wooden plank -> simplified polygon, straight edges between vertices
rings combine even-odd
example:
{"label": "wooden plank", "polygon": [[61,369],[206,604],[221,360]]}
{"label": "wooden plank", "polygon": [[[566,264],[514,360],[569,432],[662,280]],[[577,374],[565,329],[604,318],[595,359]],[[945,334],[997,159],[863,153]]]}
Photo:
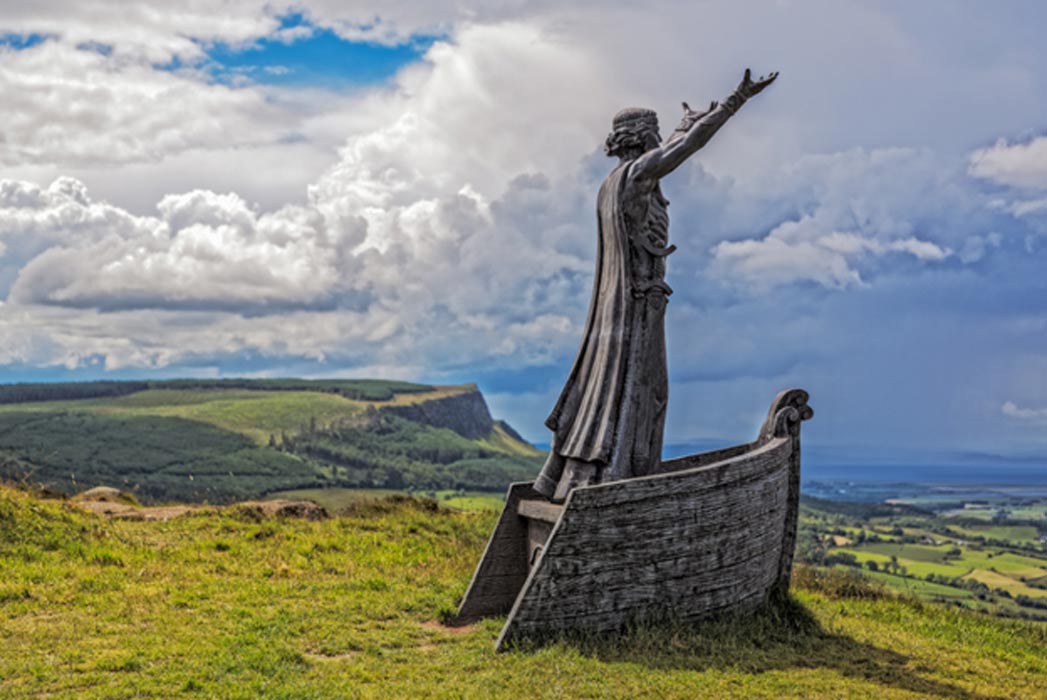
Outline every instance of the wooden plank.
{"label": "wooden plank", "polygon": [[612,631],[632,621],[669,614],[684,620],[699,619],[715,610],[738,609],[761,602],[781,579],[784,564],[791,563],[791,552],[783,554],[783,546],[789,545],[790,518],[795,519],[791,486],[798,473],[798,440],[788,437],[767,439],[756,449],[715,464],[578,489],[569,495],[563,512],[523,586],[498,643],[500,650],[518,639],[535,638],[570,630]]}
{"label": "wooden plank", "polygon": [[661,462],[650,474],[662,474],[705,466],[732,458],[753,450],[758,443],[753,442],[695,455],[689,455]]}
{"label": "wooden plank", "polygon": [[517,483],[510,486],[506,498],[506,504],[461,603],[452,625],[468,624],[484,617],[502,615],[511,609],[517,596],[529,573],[526,520],[516,514],[521,499],[537,497],[530,483]]}
{"label": "wooden plank", "polygon": [[559,504],[552,503],[545,499],[526,499],[519,502],[518,513],[523,517],[548,523],[555,524],[559,519],[564,510],[564,506]]}
{"label": "wooden plank", "polygon": [[766,443],[755,451],[724,462],[694,469],[632,479],[575,489],[569,496],[565,504],[570,512],[592,509],[602,509],[631,502],[635,503],[650,502],[679,493],[697,494],[702,491],[725,491],[741,482],[766,479],[768,473],[779,470],[787,463],[791,448],[791,438],[777,438]]}

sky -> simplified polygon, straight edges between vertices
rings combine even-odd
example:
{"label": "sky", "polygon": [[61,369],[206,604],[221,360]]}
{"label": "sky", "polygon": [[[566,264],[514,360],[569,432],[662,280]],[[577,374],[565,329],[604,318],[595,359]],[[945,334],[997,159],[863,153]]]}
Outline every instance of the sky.
{"label": "sky", "polygon": [[1047,467],[1047,67],[1047,7],[1037,2],[555,2],[188,0],[128,4],[111,0],[0,2],[0,382],[214,376],[387,377],[434,383],[478,382],[493,411],[534,442],[549,442],[544,424],[580,343],[595,265],[595,196],[612,163],[601,150],[614,112],[629,105],[656,108],[667,134],[681,117],[681,100],[697,106],[729,95],[745,69],[782,74],[773,86],[743,107],[706,147],[664,182],[677,252],[670,258],[668,443],[723,444],[751,439],[772,397],[784,387],[807,388],[816,417],[803,430],[813,453],[872,463],[1011,461]]}

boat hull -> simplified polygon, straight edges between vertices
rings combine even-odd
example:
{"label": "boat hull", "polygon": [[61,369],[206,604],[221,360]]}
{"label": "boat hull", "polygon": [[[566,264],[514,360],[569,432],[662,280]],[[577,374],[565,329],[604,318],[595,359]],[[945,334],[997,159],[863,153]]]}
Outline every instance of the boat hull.
{"label": "boat hull", "polygon": [[561,507],[546,502],[526,484],[514,484],[509,490],[506,506],[459,611],[458,623],[509,613],[496,647],[502,650],[524,640],[539,641],[562,634],[615,632],[630,624],[661,619],[696,621],[714,614],[749,610],[762,604],[775,592],[787,589],[791,571],[798,509],[800,460],[799,423],[812,415],[805,392],[795,389],[778,395],[756,442],[666,462],[652,475],[574,489]]}

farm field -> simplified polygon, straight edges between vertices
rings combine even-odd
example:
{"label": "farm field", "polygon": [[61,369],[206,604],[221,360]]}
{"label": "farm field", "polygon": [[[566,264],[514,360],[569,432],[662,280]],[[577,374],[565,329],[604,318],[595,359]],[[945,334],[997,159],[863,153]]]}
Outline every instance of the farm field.
{"label": "farm field", "polygon": [[496,515],[489,511],[464,512],[441,508],[433,499],[372,500],[345,516],[319,521],[262,519],[232,508],[156,522],[108,520],[0,485],[0,649],[0,697],[105,700],[140,698],[282,698],[337,700],[345,698],[651,698],[951,700],[955,698],[1025,700],[1045,698],[1047,624],[1003,619],[893,596],[839,571],[823,575],[809,568],[798,568],[791,601],[747,619],[714,620],[697,627],[662,626],[633,629],[625,638],[563,640],[546,647],[495,653],[492,647],[503,620],[494,619],[456,630],[440,624],[464,591]]}
{"label": "farm field", "polygon": [[951,600],[955,599],[971,602],[974,597],[973,593],[966,590],[913,578],[900,576],[881,571],[866,571],[862,575],[874,581],[882,583],[896,590],[922,598],[929,597]]}
{"label": "farm field", "polygon": [[1047,619],[1047,549],[1040,527],[1025,521],[982,523],[968,519],[959,522],[928,511],[905,510],[906,505],[899,505],[896,514],[886,516],[877,505],[836,504],[809,498],[801,513],[799,557],[815,565],[846,566],[864,576],[921,599],[949,603],[1004,616]]}
{"label": "farm field", "polygon": [[[981,537],[986,539],[1003,540],[1027,543],[1034,543],[1040,540],[1040,529],[1034,525],[1007,525],[987,523],[983,525],[972,523],[950,523],[949,528],[964,536],[975,538]],[[1016,513],[1014,519],[1021,519]]]}

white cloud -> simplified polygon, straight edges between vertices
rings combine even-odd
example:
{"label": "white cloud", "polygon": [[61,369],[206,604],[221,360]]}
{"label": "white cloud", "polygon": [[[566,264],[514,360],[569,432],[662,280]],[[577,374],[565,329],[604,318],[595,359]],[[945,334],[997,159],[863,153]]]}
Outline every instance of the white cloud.
{"label": "white cloud", "polygon": [[74,166],[152,161],[193,149],[250,145],[278,140],[294,121],[279,105],[267,100],[262,92],[203,82],[199,76],[156,70],[152,66],[81,49],[63,41],[47,41],[25,50],[0,50],[0,99],[5,107],[0,144],[0,165],[55,164]]}
{"label": "white cloud", "polygon": [[[482,356],[512,356],[524,362],[547,362],[574,341],[565,312],[584,313],[592,262],[575,256],[578,211],[577,154],[566,146],[585,132],[577,121],[593,111],[573,86],[594,77],[587,59],[528,27],[511,24],[465,31],[456,44],[436,44],[426,65],[404,74],[398,90],[361,96],[372,126],[347,142],[341,162],[311,187],[307,204],[261,213],[237,195],[198,190],[161,198],[155,215],[142,216],[91,198],[82,183],[66,178],[46,189],[8,180],[0,189],[7,207],[0,210],[0,232],[25,241],[34,228],[46,232],[20,253],[3,317],[24,323],[29,309],[56,326],[47,343],[36,342],[41,361],[69,363],[102,354],[110,365],[160,365],[194,355],[252,349],[262,353],[275,352],[264,330],[289,327],[288,314],[330,315],[333,327],[350,318],[355,329],[335,342],[306,325],[299,343],[282,345],[285,351],[353,355],[366,363],[377,353],[405,361],[419,352],[452,363]],[[209,340],[182,346],[187,336],[159,330],[144,321],[146,312],[177,318]],[[74,312],[105,311],[94,319],[107,339],[87,337]],[[546,149],[504,135],[529,130],[537,123],[547,123],[540,133]],[[532,77],[508,85],[503,77],[521,64],[531,65]],[[563,182],[517,174],[530,170],[572,172]],[[566,117],[541,94],[569,104]],[[229,327],[244,347],[227,342]],[[262,333],[244,333],[243,324],[256,325]],[[517,96],[519,108],[503,109]],[[397,117],[376,128],[384,116]]]}
{"label": "white cloud", "polygon": [[735,282],[744,281],[759,293],[771,288],[800,280],[811,280],[829,288],[843,289],[852,286],[862,286],[861,275],[849,266],[846,256],[816,243],[804,242],[789,243],[771,233],[766,239],[735,242],[724,241],[711,250],[719,266],[719,274]]}
{"label": "white cloud", "polygon": [[[1047,189],[1047,137],[1038,137],[1023,143],[1010,143],[1004,139],[1000,139],[992,146],[977,150],[970,156],[969,171],[973,176],[990,180],[1000,184],[1024,188]],[[1016,212],[1019,216],[1026,212]]]}
{"label": "white cloud", "polygon": [[20,233],[51,224],[54,243],[22,267],[8,297],[19,304],[49,304],[106,309],[133,308],[253,308],[306,306],[324,301],[329,296],[355,291],[339,283],[338,256],[333,254],[321,217],[314,211],[291,206],[272,214],[255,214],[239,196],[199,191],[165,197],[158,205],[160,217],[136,217],[109,205],[91,201],[81,183],[63,178],[32,199],[33,186],[8,182],[0,190],[14,193],[29,206],[0,209],[0,230]]}
{"label": "white cloud", "polygon": [[12,3],[5,6],[0,28],[8,32],[24,34],[41,34],[57,36],[71,46],[87,43],[108,46],[121,61],[164,65],[176,57],[188,61],[202,57],[202,44],[213,42],[244,43],[274,31],[278,25],[276,17],[291,3],[270,3],[263,0],[226,0],[218,10],[213,3],[200,0],[169,0],[161,4],[153,3],[96,2],[86,3],[67,0],[34,0],[34,2]]}
{"label": "white cloud", "polygon": [[1040,423],[1041,422],[1047,422],[1047,408],[1027,408],[1021,407],[1012,401],[1006,401],[1001,408],[1002,413],[1009,417],[1025,421]]}
{"label": "white cloud", "polygon": [[[667,182],[678,252],[670,262],[674,313],[718,300],[704,296],[711,277],[763,289],[805,280],[834,290],[876,285],[885,274],[979,259],[998,246],[977,214],[983,203],[946,160],[922,149],[835,149],[915,128],[866,116],[860,96],[896,79],[869,70],[853,81],[847,69],[871,47],[885,47],[890,68],[920,57],[921,44],[869,8],[855,11],[871,30],[860,51],[838,36],[824,38],[843,59],[826,67],[822,50],[801,51],[794,33],[810,30],[812,9],[775,7],[753,21],[751,44],[722,29],[750,12],[730,6],[673,6],[673,21],[647,9],[492,5],[463,21],[456,4],[384,5],[382,22],[368,29],[372,11],[366,4],[309,3],[301,6],[314,20],[349,36],[392,41],[435,28],[447,36],[387,86],[343,96],[208,85],[192,70],[172,74],[152,69],[152,56],[192,55],[200,46],[185,37],[246,43],[273,31],[281,5],[235,4],[224,11],[251,16],[200,29],[207,5],[180,1],[124,16],[126,38],[116,35],[109,6],[97,21],[69,4],[70,21],[43,25],[24,12],[20,26],[63,31],[62,38],[0,57],[16,112],[0,150],[15,172],[84,172],[83,183],[65,179],[43,188],[21,182],[0,183],[0,293],[11,290],[0,310],[1,363],[160,367],[229,356],[303,357],[342,372],[346,366],[414,378],[483,365],[517,368],[562,363],[575,350],[590,291],[595,241],[593,203],[600,180],[612,164],[598,151],[612,114],[627,103],[648,104],[663,110],[664,132],[674,126],[681,97],[696,101],[726,95],[746,62],[783,69],[782,82],[739,114],[698,159]],[[764,354],[761,330],[752,330],[729,345],[751,366]],[[75,50],[75,41],[87,36],[120,44],[110,56]],[[714,348],[681,359],[683,372],[715,363]],[[909,101],[893,118],[918,122],[920,106]],[[776,377],[793,360],[776,358],[758,371]],[[43,92],[76,109],[57,115]],[[849,9],[823,8],[838,21]],[[723,369],[723,375],[740,373],[741,361]],[[734,328],[720,328],[722,339],[738,336]]]}
{"label": "white cloud", "polygon": [[1038,199],[1017,199],[1013,201],[1009,201],[1002,199],[994,200],[991,204],[994,208],[1008,212],[1019,218],[1036,216],[1047,213],[1047,198],[1040,198]]}
{"label": "white cloud", "polygon": [[[929,153],[904,149],[885,149],[868,152],[857,150],[825,156],[808,157],[780,171],[772,171],[756,181],[738,186],[738,194],[727,199],[732,205],[758,211],[778,209],[777,200],[785,200],[802,212],[776,224],[762,237],[720,241],[711,247],[713,273],[733,286],[742,286],[757,292],[798,281],[810,281],[831,289],[861,287],[874,276],[892,267],[899,254],[925,264],[941,263],[955,254],[943,239],[964,242],[957,234],[972,225],[962,219],[964,213],[977,208],[976,196]],[[743,219],[739,228],[759,229]],[[973,247],[966,262],[973,262]],[[955,220],[959,230],[948,227]]]}

